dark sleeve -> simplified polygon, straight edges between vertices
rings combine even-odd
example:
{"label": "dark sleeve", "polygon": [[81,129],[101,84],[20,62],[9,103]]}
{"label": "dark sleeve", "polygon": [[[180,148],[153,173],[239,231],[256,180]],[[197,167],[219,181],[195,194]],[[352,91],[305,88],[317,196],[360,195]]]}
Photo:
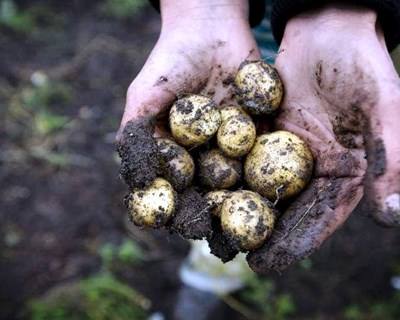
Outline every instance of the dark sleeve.
{"label": "dark sleeve", "polygon": [[[251,27],[254,27],[260,24],[264,16],[265,12],[265,7],[266,1],[264,0],[249,0],[249,20]],[[149,0],[153,7],[158,11],[160,11],[160,0]]]}
{"label": "dark sleeve", "polygon": [[[366,6],[375,10],[378,14],[378,19],[383,29],[387,45],[389,50],[393,50],[400,42],[400,0],[353,0],[351,1],[346,1],[362,6]],[[273,5],[271,19],[272,30],[275,38],[279,44],[282,39],[285,27],[288,20],[295,15],[300,13],[306,10],[313,9],[317,7],[330,2],[327,0],[273,0]]]}

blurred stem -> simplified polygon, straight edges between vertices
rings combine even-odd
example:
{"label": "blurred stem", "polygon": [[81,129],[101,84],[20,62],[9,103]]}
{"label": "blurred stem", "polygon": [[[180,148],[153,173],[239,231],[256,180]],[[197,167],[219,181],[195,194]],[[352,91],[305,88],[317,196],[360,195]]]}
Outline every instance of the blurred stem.
{"label": "blurred stem", "polygon": [[221,294],[220,299],[231,308],[245,317],[245,318],[254,320],[258,320],[262,318],[260,315],[254,312],[249,308],[238,300],[233,297],[230,295],[222,295]]}

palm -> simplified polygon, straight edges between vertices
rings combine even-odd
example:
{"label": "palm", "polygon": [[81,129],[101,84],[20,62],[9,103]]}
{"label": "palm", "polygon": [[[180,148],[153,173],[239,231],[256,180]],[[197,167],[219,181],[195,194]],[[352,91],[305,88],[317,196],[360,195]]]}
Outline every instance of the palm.
{"label": "palm", "polygon": [[[392,146],[377,130],[377,123],[382,126],[386,119],[380,113],[389,82],[378,75],[393,68],[378,39],[367,35],[354,47],[345,39],[323,44],[319,43],[317,48],[310,47],[302,48],[293,43],[283,43],[276,65],[285,84],[286,91],[281,113],[276,122],[277,127],[296,133],[308,142],[316,159],[314,176],[307,190],[301,194],[282,216],[270,241],[261,249],[248,257],[251,266],[258,272],[264,272],[268,269],[280,270],[312,253],[347,219],[366,191],[373,191],[378,194],[386,191],[380,189],[379,180],[386,180],[399,172],[385,171],[384,165],[385,151],[381,146],[386,143],[386,154]],[[374,208],[379,222],[389,225],[400,224],[400,217]],[[391,93],[400,96],[397,76],[388,72],[393,75]],[[383,106],[388,110],[399,106],[389,103]],[[363,181],[367,181],[366,185],[368,190],[364,190]],[[399,118],[399,114],[395,112],[392,116]],[[365,52],[363,44],[370,50]],[[343,48],[347,49],[344,54]]]}

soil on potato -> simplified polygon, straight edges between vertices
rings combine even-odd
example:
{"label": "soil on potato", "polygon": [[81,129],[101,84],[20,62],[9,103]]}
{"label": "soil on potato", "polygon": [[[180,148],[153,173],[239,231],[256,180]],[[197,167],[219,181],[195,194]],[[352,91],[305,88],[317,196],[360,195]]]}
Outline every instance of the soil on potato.
{"label": "soil on potato", "polygon": [[[8,28],[0,27],[0,47],[7,50],[0,50],[0,139],[1,143],[0,166],[0,319],[26,318],[22,311],[27,300],[72,280],[83,278],[99,271],[101,265],[98,250],[105,243],[119,244],[127,237],[131,237],[149,253],[151,259],[138,265],[119,270],[117,276],[152,300],[154,310],[160,310],[171,320],[180,284],[178,276],[179,266],[189,250],[186,241],[165,231],[145,231],[134,227],[128,221],[126,210],[122,202],[126,189],[118,174],[114,139],[123,110],[126,89],[143,64],[157,38],[160,26],[158,14],[148,7],[128,21],[103,17],[96,8],[101,1],[15,1],[28,8],[39,4],[52,12],[39,22],[40,29],[25,35],[17,34]],[[393,266],[400,264],[400,236],[397,230],[382,228],[366,217],[367,213],[358,210],[342,228],[312,258],[312,268],[297,265],[280,275],[274,273],[271,277],[279,291],[290,293],[294,299],[298,317],[307,319],[317,314],[323,319],[331,319],[349,305],[373,299],[383,299],[394,293],[389,284]],[[47,158],[36,149],[29,151],[33,144],[48,148],[48,140],[38,134],[38,138],[26,131],[30,121],[15,121],[17,95],[30,86],[31,74],[39,69],[51,77],[52,82],[61,82],[71,89],[70,100],[64,105],[57,101],[52,104],[52,112],[69,118],[68,124],[56,134],[50,150],[59,155],[69,154],[67,165],[60,165],[60,158]],[[231,319],[244,319],[237,314]]]}

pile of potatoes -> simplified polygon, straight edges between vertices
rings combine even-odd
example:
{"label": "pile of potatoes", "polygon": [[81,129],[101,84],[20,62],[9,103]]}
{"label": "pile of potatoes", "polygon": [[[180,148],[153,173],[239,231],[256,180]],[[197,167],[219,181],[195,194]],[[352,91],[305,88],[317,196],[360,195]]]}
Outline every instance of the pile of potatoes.
{"label": "pile of potatoes", "polygon": [[167,164],[167,171],[146,188],[133,190],[129,198],[128,205],[131,218],[136,225],[158,228],[166,224],[174,214],[176,207],[176,191],[180,192],[194,184],[201,189],[209,210],[204,214],[210,214],[219,219],[222,232],[229,239],[242,251],[251,251],[262,246],[271,234],[279,214],[276,205],[299,194],[310,180],[313,169],[313,157],[306,143],[292,133],[285,131],[277,131],[258,135],[254,119],[273,116],[281,103],[283,95],[283,86],[276,69],[262,61],[245,61],[238,70],[234,83],[238,105],[225,105],[217,106],[210,97],[194,94],[185,96],[177,100],[170,109],[169,120],[171,138],[157,138],[157,148]]}

